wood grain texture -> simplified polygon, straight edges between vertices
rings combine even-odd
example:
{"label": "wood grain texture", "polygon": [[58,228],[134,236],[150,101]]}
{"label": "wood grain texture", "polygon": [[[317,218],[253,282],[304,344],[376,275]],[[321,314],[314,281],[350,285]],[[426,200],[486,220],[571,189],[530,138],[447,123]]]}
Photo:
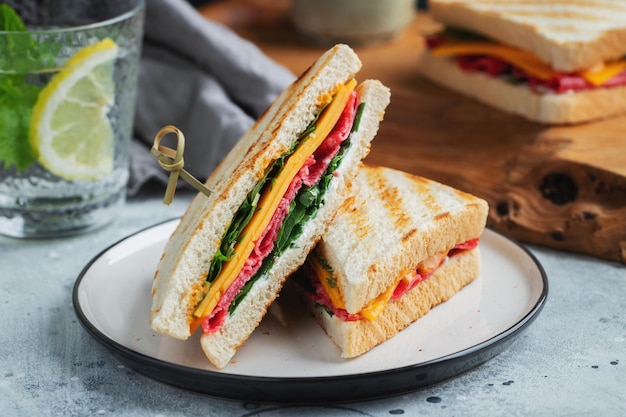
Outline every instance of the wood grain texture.
{"label": "wood grain texture", "polygon": [[[376,78],[391,88],[392,98],[383,123],[366,162],[400,169],[436,180],[485,198],[490,204],[489,227],[519,241],[626,263],[626,116],[583,125],[553,127],[534,123],[489,107],[428,82],[417,74],[416,68],[422,44],[422,35],[436,26],[427,16],[419,14],[399,38],[386,44],[354,47],[364,64],[358,79]],[[291,25],[289,18],[289,0],[231,0],[212,3],[199,10],[208,18],[223,23],[254,43],[269,56],[298,74],[304,71],[326,48],[305,43]]]}

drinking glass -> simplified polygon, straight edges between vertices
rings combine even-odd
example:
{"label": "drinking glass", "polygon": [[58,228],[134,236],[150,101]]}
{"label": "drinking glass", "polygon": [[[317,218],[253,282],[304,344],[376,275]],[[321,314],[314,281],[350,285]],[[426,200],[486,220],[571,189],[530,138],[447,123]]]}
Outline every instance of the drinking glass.
{"label": "drinking glass", "polygon": [[353,46],[369,45],[391,41],[401,34],[414,17],[416,4],[415,0],[292,0],[291,16],[294,26],[306,41],[327,47],[336,43],[347,43]]}
{"label": "drinking glass", "polygon": [[136,101],[136,91],[145,10],[144,0],[17,0],[4,2],[0,6],[5,27],[0,27],[0,234],[15,237],[51,237],[87,231],[108,224],[124,201],[128,177],[129,152]]}

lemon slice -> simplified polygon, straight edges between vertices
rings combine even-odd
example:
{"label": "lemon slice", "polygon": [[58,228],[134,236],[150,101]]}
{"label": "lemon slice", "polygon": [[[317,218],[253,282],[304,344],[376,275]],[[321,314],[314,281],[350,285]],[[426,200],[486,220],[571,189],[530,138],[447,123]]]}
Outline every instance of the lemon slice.
{"label": "lemon slice", "polygon": [[68,180],[92,180],[111,173],[113,169],[114,151],[114,131],[108,118],[108,114],[115,101],[115,91],[113,78],[114,62],[118,52],[118,45],[112,40],[108,38],[95,44],[86,46],[75,53],[42,90],[33,109],[30,130],[30,141],[41,165],[56,175]]}

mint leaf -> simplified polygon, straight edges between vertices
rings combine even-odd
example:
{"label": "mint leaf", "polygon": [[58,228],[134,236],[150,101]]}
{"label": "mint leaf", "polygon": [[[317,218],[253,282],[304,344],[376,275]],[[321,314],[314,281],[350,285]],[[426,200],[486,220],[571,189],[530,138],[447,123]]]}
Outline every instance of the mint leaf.
{"label": "mint leaf", "polygon": [[0,4],[0,30],[5,31],[25,32],[27,29],[25,25],[22,21],[18,14],[9,6],[6,3]]}
{"label": "mint leaf", "polygon": [[18,15],[11,7],[5,4],[0,4],[0,31],[14,32],[0,35],[0,49],[2,52],[0,59],[0,69],[10,72],[25,72],[28,68],[26,57],[31,56],[32,42],[27,34],[27,28]]}
{"label": "mint leaf", "polygon": [[12,8],[3,3],[0,7],[0,30],[11,32],[0,35],[0,49],[2,53],[0,57],[0,167],[8,168],[14,165],[19,172],[26,169],[35,161],[36,157],[29,141],[30,122],[32,111],[42,87],[27,82],[27,72],[39,69],[50,62],[51,54],[40,52],[45,45],[40,45],[35,39],[28,36],[27,28],[18,15]]}
{"label": "mint leaf", "polygon": [[[36,159],[28,137],[32,108],[40,91],[40,87],[24,84],[20,76],[2,77],[0,79],[0,165],[9,168],[12,164],[20,171],[25,169],[33,163]],[[15,86],[15,82],[22,84]]]}

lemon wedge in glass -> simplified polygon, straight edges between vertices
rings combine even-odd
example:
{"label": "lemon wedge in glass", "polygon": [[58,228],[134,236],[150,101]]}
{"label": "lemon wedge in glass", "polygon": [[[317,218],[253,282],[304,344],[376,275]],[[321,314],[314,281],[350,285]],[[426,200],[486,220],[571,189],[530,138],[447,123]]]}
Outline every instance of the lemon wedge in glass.
{"label": "lemon wedge in glass", "polygon": [[93,180],[112,172],[114,157],[114,134],[108,114],[115,101],[115,89],[113,77],[114,63],[118,53],[118,45],[112,40],[108,38],[85,47],[76,52],[42,90],[33,109],[30,128],[30,141],[41,165],[54,174],[67,180]]}

